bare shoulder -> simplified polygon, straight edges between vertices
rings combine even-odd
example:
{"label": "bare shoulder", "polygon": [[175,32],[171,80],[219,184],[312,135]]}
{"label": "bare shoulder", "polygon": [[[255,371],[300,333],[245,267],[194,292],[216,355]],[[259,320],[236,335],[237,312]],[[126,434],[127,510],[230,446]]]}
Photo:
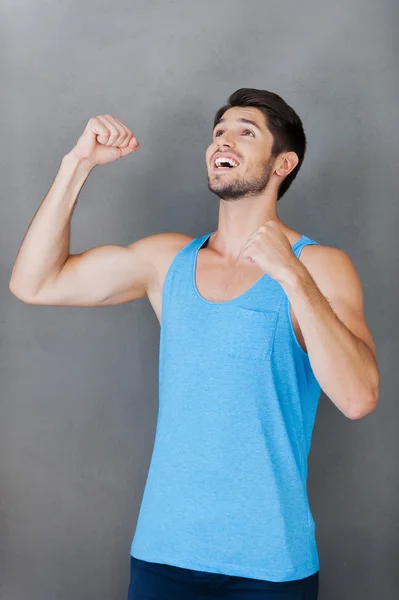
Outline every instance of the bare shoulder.
{"label": "bare shoulder", "polygon": [[159,280],[162,279],[162,273],[166,273],[168,267],[176,254],[194,238],[184,233],[176,232],[165,232],[148,236],[140,239],[126,246],[132,251],[132,254],[139,255],[150,267],[153,273],[152,280],[150,284],[151,286],[159,284]]}
{"label": "bare shoulder", "polygon": [[135,250],[137,248],[145,252],[148,258],[156,261],[164,252],[173,251],[176,249],[180,249],[190,242],[193,238],[193,237],[183,233],[177,232],[166,232],[148,236],[140,239],[128,245],[128,248]]}
{"label": "bare shoulder", "polygon": [[360,283],[359,277],[355,267],[349,255],[339,248],[329,246],[312,244],[304,247],[300,255],[300,259],[309,271],[317,284],[330,291],[341,288],[347,284],[352,288]]}

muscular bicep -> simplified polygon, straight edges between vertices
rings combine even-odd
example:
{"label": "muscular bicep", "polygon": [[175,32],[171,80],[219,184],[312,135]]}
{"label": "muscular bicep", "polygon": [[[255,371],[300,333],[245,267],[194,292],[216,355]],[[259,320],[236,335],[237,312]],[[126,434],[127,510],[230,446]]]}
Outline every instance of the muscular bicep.
{"label": "muscular bicep", "polygon": [[124,303],[139,298],[145,297],[152,278],[155,274],[151,258],[151,238],[144,238],[127,246],[105,245],[89,249],[79,254],[71,254],[57,275],[51,280],[46,283],[30,303],[43,305],[86,306],[105,306]]}

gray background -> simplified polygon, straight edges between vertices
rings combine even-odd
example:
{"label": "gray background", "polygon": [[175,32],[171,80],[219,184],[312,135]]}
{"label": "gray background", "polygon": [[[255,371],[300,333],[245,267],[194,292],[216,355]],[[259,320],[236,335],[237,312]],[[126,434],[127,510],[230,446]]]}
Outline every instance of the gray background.
{"label": "gray background", "polygon": [[310,454],[308,488],[320,551],[320,600],[393,599],[399,597],[398,474],[398,283],[398,96],[399,88],[397,27],[399,14],[397,0],[316,2],[212,1],[137,1],[3,0],[1,6],[1,167],[0,406],[0,600],[125,600],[129,579],[129,552],[151,455],[157,415],[159,325],[147,299],[113,307],[93,308],[39,307],[22,304],[8,289],[13,263],[30,222],[53,181],[63,155],[71,149],[91,116],[110,112],[128,125],[138,137],[142,149],[127,158],[95,169],[82,189],[72,220],[71,253],[107,243],[124,245],[155,232],[181,231],[198,236],[216,229],[218,198],[208,191],[204,155],[211,138],[213,114],[238,87],[256,87],[278,92],[301,115],[308,138],[308,152],[299,175],[279,206],[279,216],[288,224],[323,244],[339,247],[350,255],[362,279],[366,316],[377,347],[382,379],[378,410],[360,421],[347,420],[325,395],[321,396]]}

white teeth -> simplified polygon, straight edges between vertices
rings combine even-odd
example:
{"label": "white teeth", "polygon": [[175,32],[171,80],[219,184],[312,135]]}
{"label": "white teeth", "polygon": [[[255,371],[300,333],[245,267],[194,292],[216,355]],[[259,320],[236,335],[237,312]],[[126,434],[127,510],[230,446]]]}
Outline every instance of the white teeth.
{"label": "white teeth", "polygon": [[233,159],[229,157],[218,157],[215,161],[215,163],[216,167],[220,167],[220,164],[223,163],[227,162],[234,167],[239,165],[239,163]]}

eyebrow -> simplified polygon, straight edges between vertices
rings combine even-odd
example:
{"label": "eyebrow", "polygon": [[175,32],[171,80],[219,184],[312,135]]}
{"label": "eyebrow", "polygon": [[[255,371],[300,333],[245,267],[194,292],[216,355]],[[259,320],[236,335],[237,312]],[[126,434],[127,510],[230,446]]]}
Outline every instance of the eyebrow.
{"label": "eyebrow", "polygon": [[[252,125],[256,128],[261,132],[262,132],[261,128],[259,126],[255,121],[249,119],[243,118],[242,118],[235,120],[238,122],[247,123]],[[215,125],[214,129],[219,124],[226,121],[225,119],[221,118],[220,118]]]}

